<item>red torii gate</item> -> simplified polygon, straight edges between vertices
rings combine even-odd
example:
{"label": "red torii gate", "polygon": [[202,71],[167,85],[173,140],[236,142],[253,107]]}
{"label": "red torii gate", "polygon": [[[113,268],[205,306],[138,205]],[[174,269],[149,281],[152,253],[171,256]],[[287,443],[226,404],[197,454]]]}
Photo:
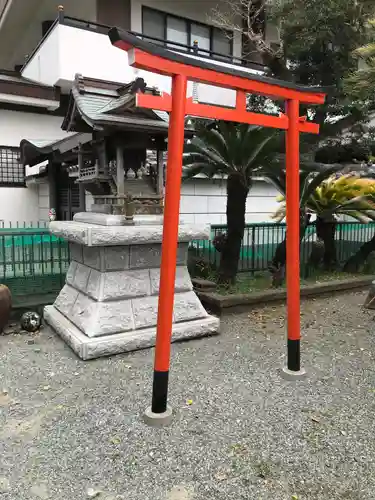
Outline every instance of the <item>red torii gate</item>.
{"label": "red torii gate", "polygon": [[[284,377],[292,379],[301,377],[306,373],[300,366],[300,258],[299,161],[299,132],[319,134],[319,126],[299,116],[299,103],[314,104],[323,104],[326,96],[320,88],[306,87],[262,76],[253,75],[240,69],[236,69],[175,52],[144,41],[128,32],[113,28],[108,32],[112,44],[127,52],[130,65],[143,70],[172,77],[172,95],[163,93],[160,97],[140,93],[136,94],[136,106],[170,112],[168,151],[160,284],[152,404],[146,413],[148,423],[163,425],[170,422],[172,412],[167,405],[168,383],[170,357],[178,232],[185,116],[190,116],[231,121],[286,130],[286,181],[287,187],[286,202],[287,238],[287,329],[288,333],[287,354],[287,365],[283,370]],[[226,108],[214,105],[200,104],[186,97],[188,80],[236,90],[236,108]],[[276,117],[246,111],[246,93],[254,93],[286,101],[287,114]]]}

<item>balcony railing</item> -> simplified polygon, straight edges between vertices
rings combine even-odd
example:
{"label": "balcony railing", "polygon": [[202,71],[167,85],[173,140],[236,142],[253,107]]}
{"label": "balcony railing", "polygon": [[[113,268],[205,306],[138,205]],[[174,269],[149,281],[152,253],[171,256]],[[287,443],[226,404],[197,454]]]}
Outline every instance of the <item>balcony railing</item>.
{"label": "balcony railing", "polygon": [[[90,78],[127,84],[134,80],[136,76],[145,78],[148,86],[157,88],[161,91],[170,93],[171,89],[171,81],[170,77],[141,70],[135,70],[128,62],[128,55],[114,47],[107,36],[110,26],[86,21],[64,15],[61,10],[58,17],[28,59],[22,69],[22,75],[30,80],[49,86],[59,86],[64,93],[69,91],[77,73]],[[132,34],[154,43],[168,47],[170,50],[185,53],[192,57],[202,60],[206,58],[215,59],[217,65],[233,67],[240,64],[244,71],[251,73],[264,71],[264,67],[232,55],[216,53],[199,47],[197,43],[186,45],[170,40],[166,40],[148,36],[141,33]],[[194,96],[201,103],[234,107],[236,98],[234,90],[201,83],[188,82],[187,96]]]}
{"label": "balcony railing", "polygon": [[[266,69],[263,64],[251,60],[247,58],[238,57],[231,55],[215,52],[211,50],[200,48],[197,41],[192,45],[184,44],[171,40],[154,37],[137,32],[131,31],[133,35],[150,42],[167,47],[176,52],[186,53],[190,53],[202,58],[212,59],[229,64],[238,65],[244,67],[248,67],[262,72]],[[37,52],[44,41],[54,29],[57,24],[63,25],[107,35],[109,30],[112,26],[84,20],[73,17],[67,16],[61,10],[58,17],[30,55],[28,54],[24,67],[28,64]]]}

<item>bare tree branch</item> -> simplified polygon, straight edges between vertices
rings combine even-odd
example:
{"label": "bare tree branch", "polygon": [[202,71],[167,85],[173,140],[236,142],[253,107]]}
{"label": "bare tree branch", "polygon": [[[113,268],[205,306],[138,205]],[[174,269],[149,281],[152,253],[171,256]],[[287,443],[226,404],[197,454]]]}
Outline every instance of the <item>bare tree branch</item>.
{"label": "bare tree branch", "polygon": [[[264,19],[266,19],[266,9],[269,4],[269,0],[221,0],[217,7],[212,10],[211,21],[216,25],[227,32],[244,36],[251,44],[242,44],[242,57],[249,58],[253,57],[255,52],[260,55],[267,66],[271,66],[275,64],[282,67],[286,71],[286,65],[283,59],[284,53],[282,44],[276,46],[265,39]],[[277,28],[280,36],[280,27]]]}

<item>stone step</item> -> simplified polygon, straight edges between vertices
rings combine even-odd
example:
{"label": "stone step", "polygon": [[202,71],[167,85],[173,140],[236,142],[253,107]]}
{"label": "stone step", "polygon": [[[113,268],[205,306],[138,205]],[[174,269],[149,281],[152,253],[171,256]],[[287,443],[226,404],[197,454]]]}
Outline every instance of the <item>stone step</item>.
{"label": "stone step", "polygon": [[139,179],[125,179],[125,192],[134,195],[132,196],[143,195],[155,195],[156,191],[152,185],[151,179],[145,178]]}

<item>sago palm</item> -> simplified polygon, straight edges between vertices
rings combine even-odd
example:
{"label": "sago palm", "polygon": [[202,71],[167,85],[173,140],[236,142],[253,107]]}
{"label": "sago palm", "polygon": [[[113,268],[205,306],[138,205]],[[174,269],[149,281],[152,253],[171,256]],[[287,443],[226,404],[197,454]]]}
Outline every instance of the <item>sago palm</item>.
{"label": "sago palm", "polygon": [[[336,261],[335,235],[337,216],[349,216],[361,222],[368,222],[375,219],[375,182],[368,179],[364,179],[354,174],[340,175],[339,171],[343,166],[335,165],[316,175],[310,174],[305,177],[301,188],[300,207],[302,212],[309,215],[316,214],[316,232],[318,239],[324,243],[324,265],[329,269]],[[284,220],[286,209],[284,195],[278,200],[281,204],[274,216],[275,221]]]}
{"label": "sago palm", "polygon": [[[352,173],[344,175],[332,175],[334,171],[339,171],[343,167],[339,165],[335,165],[315,176],[311,174],[305,177],[301,191],[300,206],[306,213],[313,214],[322,219],[329,220],[338,215],[346,215],[354,218],[361,222],[368,222],[374,218],[375,212],[371,203],[375,196],[375,181],[371,179],[362,178]],[[283,220],[285,216],[285,196],[283,195],[277,200],[282,204],[273,217],[277,221]]]}
{"label": "sago palm", "polygon": [[[313,191],[319,184],[338,170],[342,168],[341,166],[320,164],[321,163],[307,161],[301,156],[300,173],[299,177],[300,183],[300,242],[304,238],[305,232],[311,216],[305,209],[306,202],[308,198]],[[281,222],[285,217],[286,213],[285,206],[286,184],[286,172],[285,167],[276,166],[271,164],[265,168],[264,174],[282,195],[277,200],[282,204],[273,217],[276,222]],[[273,276],[273,281],[274,285],[281,285],[286,261],[286,238],[277,246],[274,256],[269,267],[270,271]]]}
{"label": "sago palm", "polygon": [[[367,259],[372,252],[375,252],[375,235],[371,239],[362,244],[358,250],[348,259],[344,266],[344,271],[353,272],[357,271],[363,264]],[[375,180],[373,177],[374,173],[371,168],[365,174],[371,175],[371,178],[365,178],[359,179],[363,186],[367,186],[367,190],[370,192],[369,197],[375,190]],[[369,217],[370,220],[375,220],[374,214],[375,212],[371,211],[367,211],[365,215]]]}
{"label": "sago palm", "polygon": [[226,209],[227,225],[227,232],[221,246],[221,257],[219,271],[219,283],[233,283],[236,277],[245,225],[246,200],[252,185],[253,177],[259,173],[264,165],[273,161],[279,147],[279,134],[271,130],[247,125],[218,122],[215,127],[208,129],[201,129],[187,146],[184,155],[184,178],[191,178],[200,173],[212,179],[217,174],[227,178],[227,205]]}

